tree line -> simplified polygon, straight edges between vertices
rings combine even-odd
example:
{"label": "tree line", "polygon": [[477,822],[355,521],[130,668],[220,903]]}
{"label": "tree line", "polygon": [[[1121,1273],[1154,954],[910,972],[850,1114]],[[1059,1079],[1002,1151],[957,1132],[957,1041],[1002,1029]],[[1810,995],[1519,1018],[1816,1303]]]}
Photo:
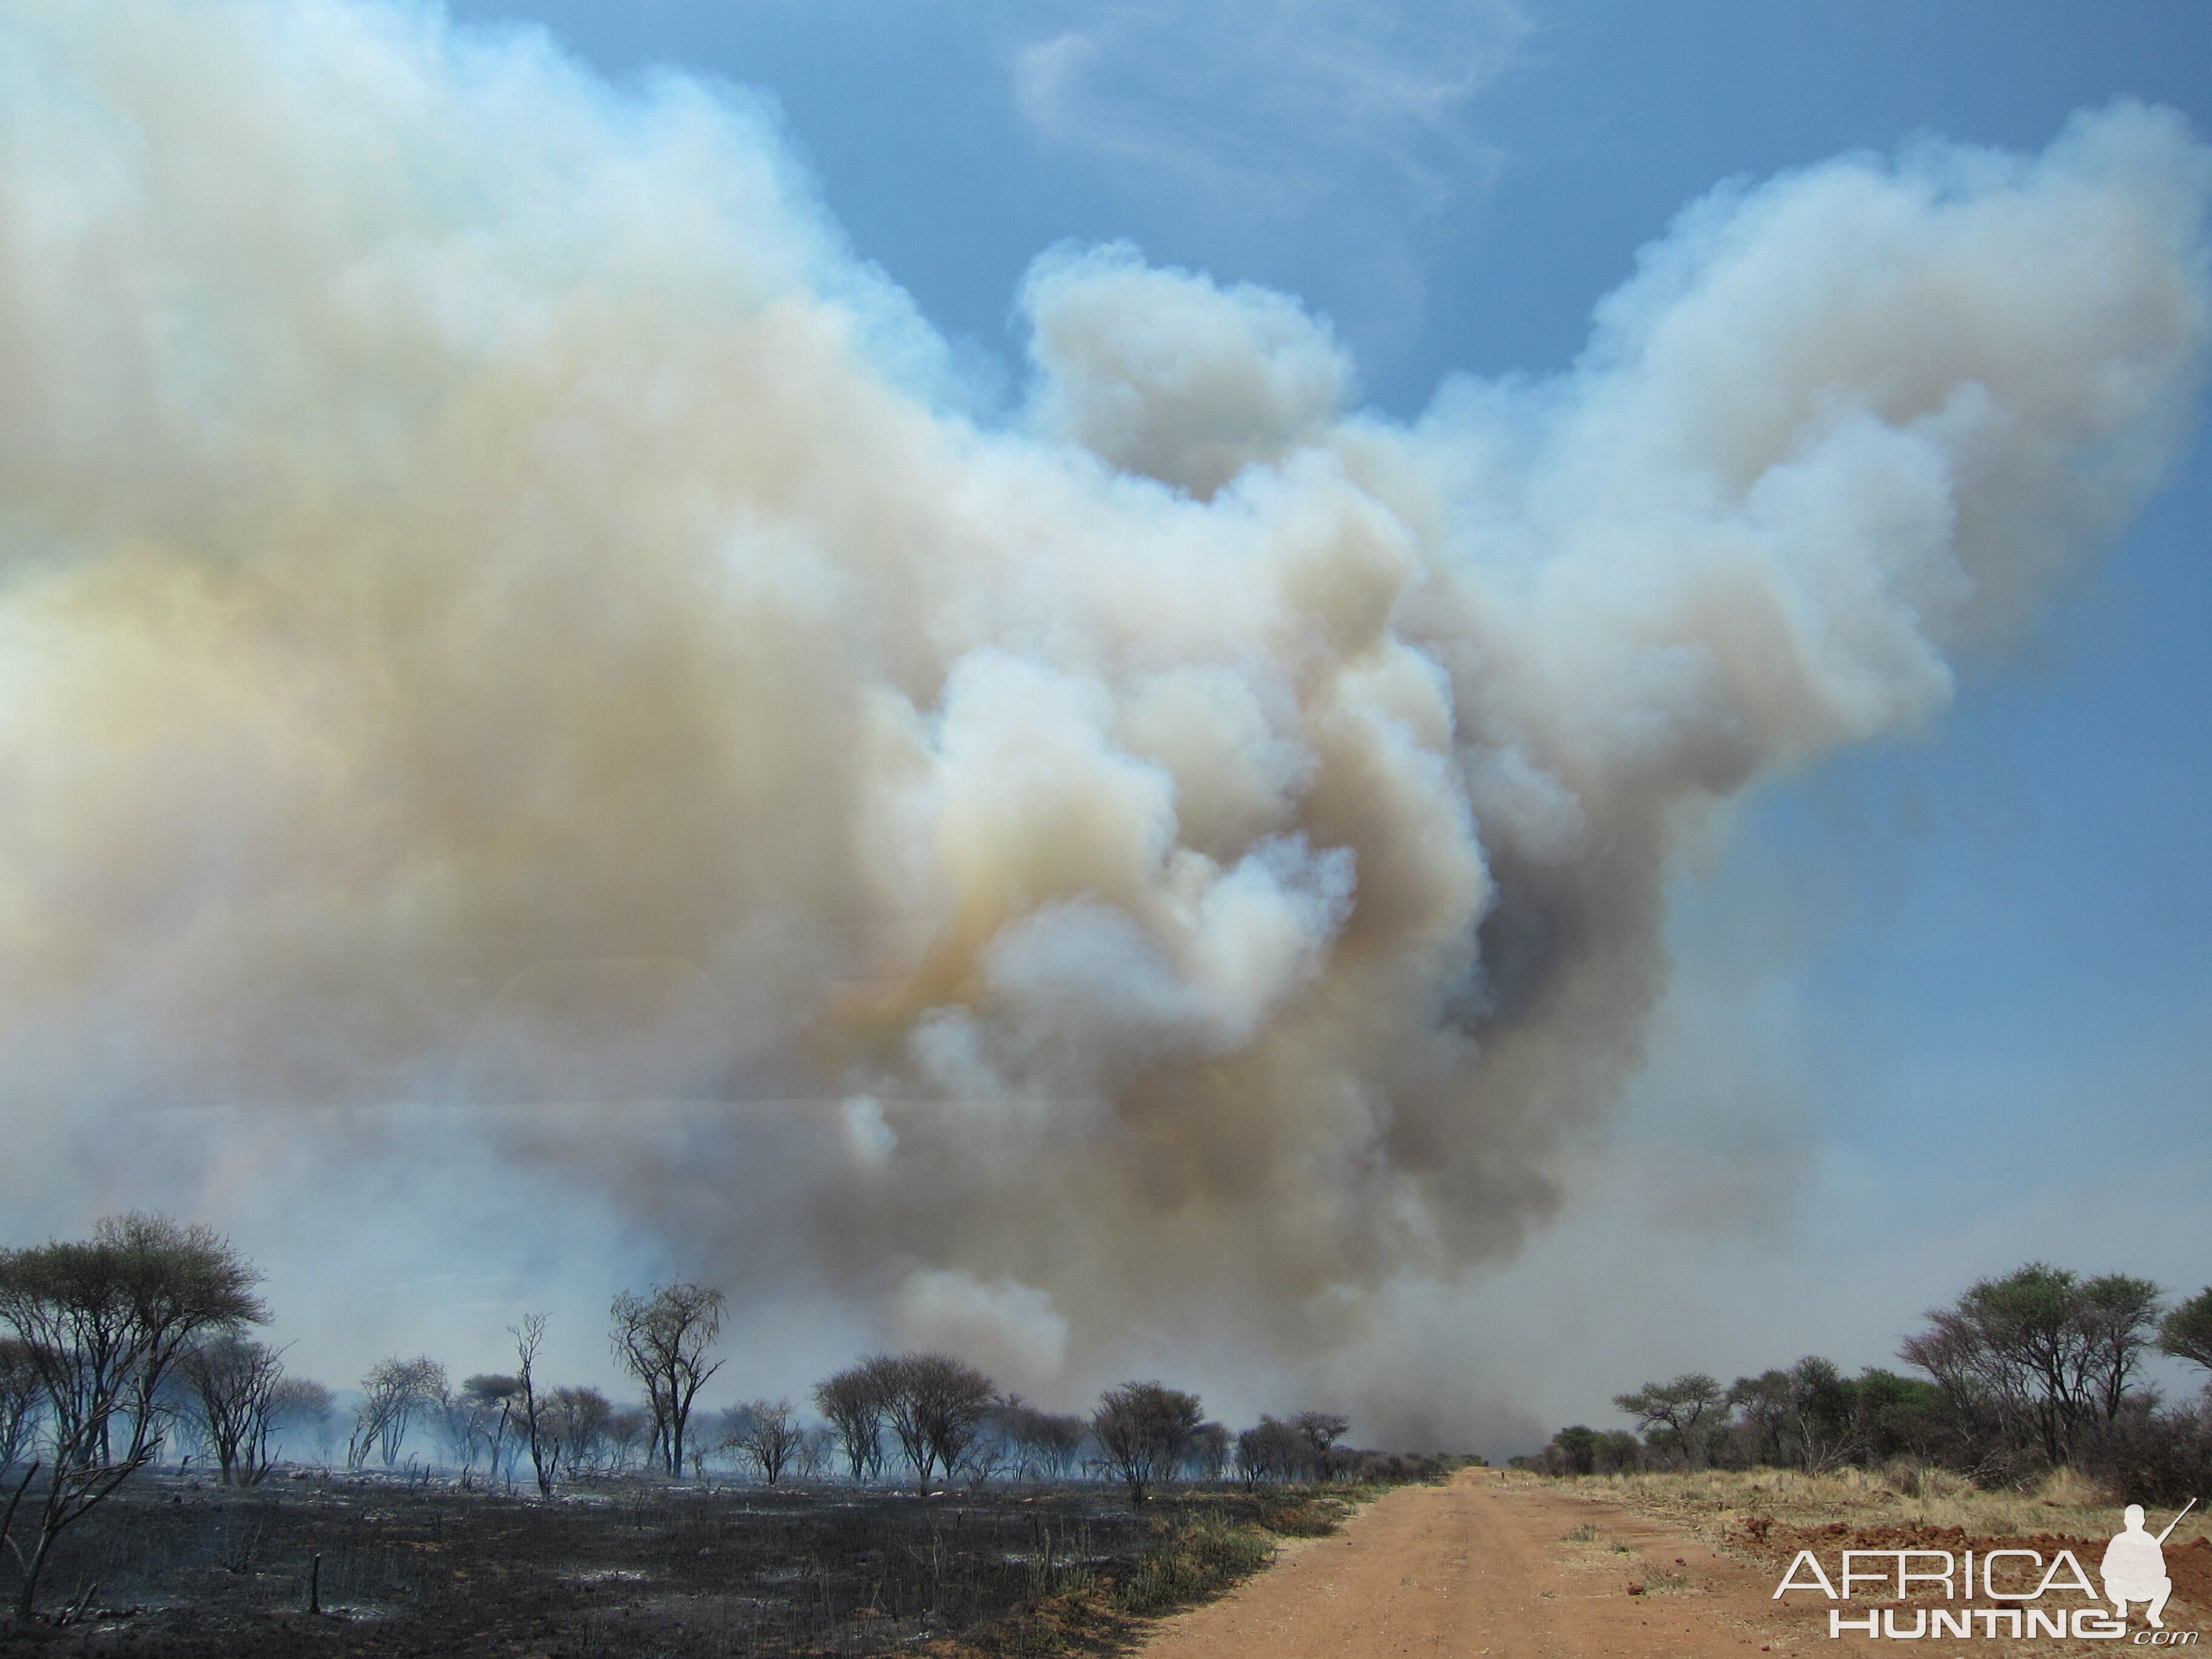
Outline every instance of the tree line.
{"label": "tree line", "polygon": [[2154,1282],[2120,1273],[2088,1278],[2038,1261],[2005,1275],[1978,1281],[1952,1305],[1928,1311],[1926,1328],[1902,1340],[1897,1354],[1916,1376],[1870,1366],[1854,1378],[1818,1355],[1723,1386],[1711,1375],[1694,1371],[1615,1396],[1614,1406],[1638,1423],[1637,1431],[1566,1427],[1529,1463],[1552,1473],[1589,1474],[1644,1468],[1768,1466],[1817,1471],[1905,1457],[1965,1473],[1985,1486],[2015,1483],[2070,1466],[2145,1500],[2177,1498],[2212,1487],[2212,1387],[2203,1401],[2169,1402],[2142,1380],[2143,1362],[2155,1350],[2212,1372],[2212,1287],[2172,1305]]}
{"label": "tree line", "polygon": [[103,1218],[89,1240],[0,1250],[0,1539],[15,1573],[12,1620],[27,1626],[43,1571],[59,1535],[165,1453],[199,1458],[227,1486],[258,1485],[285,1452],[312,1442],[326,1463],[340,1443],[347,1468],[394,1467],[427,1441],[462,1483],[519,1484],[525,1462],[538,1496],[550,1499],[562,1480],[649,1470],[666,1478],[700,1477],[716,1458],[739,1463],[771,1486],[790,1476],[872,1482],[904,1475],[925,1496],[939,1480],[972,1486],[999,1479],[1113,1480],[1139,1506],[1164,1484],[1194,1481],[1297,1482],[1407,1478],[1429,1473],[1435,1462],[1344,1447],[1348,1419],[1311,1410],[1235,1432],[1206,1418],[1199,1396],[1148,1380],[1109,1388],[1087,1415],[1040,1410],[957,1357],[930,1352],[873,1355],[824,1379],[812,1389],[813,1421],[781,1398],[702,1412],[699,1395],[726,1363],[714,1356],[727,1308],[720,1291],[688,1282],[617,1296],[610,1308],[609,1348],[642,1398],[620,1404],[591,1385],[550,1385],[539,1364],[548,1317],[532,1313],[510,1328],[515,1368],[453,1381],[434,1358],[392,1356],[369,1368],[349,1418],[328,1386],[286,1373],[284,1351],[252,1334],[270,1322],[253,1264],[210,1229],[148,1214]]}

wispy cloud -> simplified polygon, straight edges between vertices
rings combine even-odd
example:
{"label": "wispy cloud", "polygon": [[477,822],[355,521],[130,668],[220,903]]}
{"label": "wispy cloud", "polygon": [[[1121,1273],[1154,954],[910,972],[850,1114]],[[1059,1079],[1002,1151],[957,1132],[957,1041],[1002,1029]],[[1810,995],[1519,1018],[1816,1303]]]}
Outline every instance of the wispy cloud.
{"label": "wispy cloud", "polygon": [[1074,17],[1032,11],[1008,55],[1010,95],[1022,123],[1046,155],[1155,216],[1172,213],[1183,255],[1246,274],[1273,269],[1285,246],[1299,247],[1309,283],[1323,266],[1340,268],[1334,303],[1359,310],[1342,320],[1383,350],[1422,311],[1425,286],[1415,240],[1420,226],[1449,204],[1486,192],[1504,164],[1504,152],[1480,133],[1476,94],[1510,65],[1532,25],[1514,0],[1464,5],[1346,3],[1346,0],[1245,0],[1195,9],[1145,0]]}
{"label": "wispy cloud", "polygon": [[1490,172],[1495,154],[1474,137],[1466,119],[1472,96],[1510,64],[1530,25],[1512,0],[1466,6],[1345,4],[1345,0],[1240,0],[1200,9],[1150,3],[1115,7],[1073,27],[1039,27],[1012,55],[1012,88],[1018,111],[1041,141],[1139,174],[1143,189],[1179,185],[1209,193],[1227,183],[1291,209],[1316,206],[1355,179],[1393,181],[1401,206],[1431,203]]}

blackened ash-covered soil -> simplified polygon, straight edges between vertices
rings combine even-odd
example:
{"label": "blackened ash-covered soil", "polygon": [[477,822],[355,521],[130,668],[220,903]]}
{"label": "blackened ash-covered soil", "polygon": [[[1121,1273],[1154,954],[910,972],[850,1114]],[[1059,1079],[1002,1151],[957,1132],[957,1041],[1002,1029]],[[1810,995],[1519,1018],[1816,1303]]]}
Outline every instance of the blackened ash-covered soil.
{"label": "blackened ash-covered soil", "polygon": [[[1052,1625],[1054,1647],[1111,1641],[1110,1629],[1084,1629],[1107,1581],[1127,1583],[1176,1505],[1171,1499],[1140,1518],[1106,1487],[917,1496],[877,1488],[683,1488],[633,1480],[567,1492],[551,1504],[419,1481],[331,1479],[281,1480],[241,1493],[173,1481],[136,1483],[66,1534],[41,1589],[46,1651],[176,1656],[188,1659],[295,1659],[295,1656],[641,1656],[865,1655],[983,1644],[1026,1646]],[[317,1555],[321,1614],[306,1611]]]}

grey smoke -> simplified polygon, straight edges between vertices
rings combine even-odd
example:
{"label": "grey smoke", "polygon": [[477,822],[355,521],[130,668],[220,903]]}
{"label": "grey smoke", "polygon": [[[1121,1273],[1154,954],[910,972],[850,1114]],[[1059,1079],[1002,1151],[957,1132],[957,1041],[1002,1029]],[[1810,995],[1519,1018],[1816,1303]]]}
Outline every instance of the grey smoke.
{"label": "grey smoke", "polygon": [[[1827,164],[1693,206],[1601,310],[1583,359],[1550,381],[1452,380],[1411,424],[1362,411],[1330,329],[1285,296],[1149,266],[1126,247],[1048,252],[1024,286],[1035,382],[1018,423],[986,428],[957,413],[946,355],[900,294],[854,262],[748,107],[678,76],[617,94],[529,35],[482,36],[379,5],[124,3],[0,10],[0,1056],[10,1206],[160,1179],[210,1212],[303,1146],[372,1165],[421,1156],[424,1113],[500,1173],[627,1214],[666,1260],[763,1303],[803,1293],[881,1340],[953,1343],[1032,1390],[1113,1380],[1134,1354],[1302,1353],[1355,1388],[1361,1304],[1509,1258],[1558,1205],[1564,1151],[1615,1103],[1665,982],[1662,896],[1682,820],[1780,770],[1941,714],[1960,659],[2014,639],[2150,490],[2185,429],[2202,359],[2207,155],[2172,114],[2126,105],[2084,116],[2033,158],[1938,145]],[[223,1127],[189,1153],[131,1127],[147,1109],[192,1106]]]}

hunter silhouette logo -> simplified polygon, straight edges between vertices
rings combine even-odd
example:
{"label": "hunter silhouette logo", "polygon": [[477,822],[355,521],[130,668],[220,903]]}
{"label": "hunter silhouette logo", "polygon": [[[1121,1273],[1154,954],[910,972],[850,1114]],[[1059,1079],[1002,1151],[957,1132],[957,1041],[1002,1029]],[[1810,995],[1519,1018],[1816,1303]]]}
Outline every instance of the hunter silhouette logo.
{"label": "hunter silhouette logo", "polygon": [[2112,1539],[2101,1560],[2100,1570],[2107,1599],[2112,1602],[2121,1620],[2128,1619],[2130,1601],[2148,1601],[2145,1617],[2150,1627],[2164,1629],[2162,1613],[2172,1589],[2172,1581],[2166,1572],[2162,1544],[2197,1501],[2194,1498],[2155,1538],[2148,1534],[2144,1526],[2145,1513],[2141,1504],[2129,1504],[2124,1511],[2124,1530]]}

